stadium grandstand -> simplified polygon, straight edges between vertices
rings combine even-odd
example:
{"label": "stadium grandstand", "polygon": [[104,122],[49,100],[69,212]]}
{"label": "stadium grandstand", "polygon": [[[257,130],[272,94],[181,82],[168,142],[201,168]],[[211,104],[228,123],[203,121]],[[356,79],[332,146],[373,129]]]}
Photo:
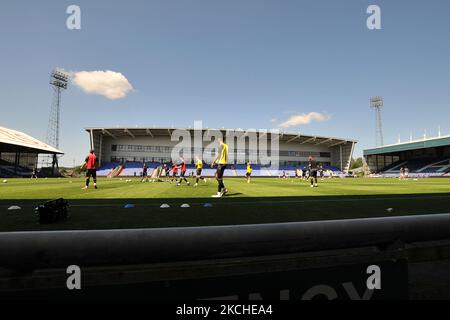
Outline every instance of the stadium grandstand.
{"label": "stadium grandstand", "polygon": [[409,177],[450,177],[450,135],[412,141],[390,145],[369,149],[364,151],[364,156],[371,173],[379,174],[385,177],[399,177],[401,168],[407,168],[409,172]]}
{"label": "stadium grandstand", "polygon": [[31,174],[34,167],[37,167],[39,155],[48,155],[54,158],[58,155],[62,155],[64,153],[32,137],[25,133],[2,127],[0,127],[0,177],[4,178],[23,177],[30,177]]}
{"label": "stadium grandstand", "polygon": [[[85,128],[89,134],[91,147],[95,149],[100,161],[100,168],[97,173],[100,176],[114,177],[121,176],[141,176],[143,163],[147,163],[150,175],[163,164],[168,164],[172,162],[171,155],[178,142],[171,140],[172,133],[176,130],[187,130],[194,138],[194,131],[201,131],[197,129],[154,128]],[[252,163],[253,176],[277,177],[284,175],[292,177],[304,170],[307,170],[308,158],[313,155],[323,167],[324,171],[327,175],[343,175],[348,172],[355,145],[358,141],[353,140],[300,134],[296,133],[279,133],[279,167],[275,169],[258,163]],[[236,146],[230,153],[245,155],[245,157],[234,157],[245,160],[232,162],[225,174],[229,176],[244,176],[246,171],[246,162],[251,154],[258,154],[258,150],[251,150],[247,141],[244,149],[240,149]],[[203,142],[203,148],[201,152],[192,149],[192,156],[211,151],[206,149],[209,142]],[[203,174],[207,176],[214,176],[215,172],[205,164]],[[188,164],[187,175],[194,173],[194,158]],[[265,134],[270,143],[271,133],[258,133],[258,138]],[[227,129],[216,129],[226,136]],[[201,129],[203,136],[206,132],[214,129]],[[241,133],[245,130],[236,130]]]}

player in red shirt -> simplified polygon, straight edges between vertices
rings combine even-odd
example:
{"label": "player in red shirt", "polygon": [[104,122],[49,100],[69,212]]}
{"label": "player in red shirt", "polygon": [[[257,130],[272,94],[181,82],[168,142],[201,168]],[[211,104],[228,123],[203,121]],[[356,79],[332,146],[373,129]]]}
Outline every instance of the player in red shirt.
{"label": "player in red shirt", "polygon": [[174,179],[176,183],[177,181],[178,167],[176,163],[173,163],[172,168],[172,177],[170,183],[172,183]]}
{"label": "player in red shirt", "polygon": [[186,182],[189,187],[190,183],[186,178],[185,176],[187,167],[186,168],[186,164],[183,158],[180,158],[181,163],[180,166],[180,172],[181,170],[180,179],[178,185],[179,186],[181,186],[181,182],[184,181]]}
{"label": "player in red shirt", "polygon": [[90,182],[90,177],[92,176],[94,183],[94,188],[97,189],[97,179],[96,172],[98,165],[98,159],[95,154],[94,150],[90,150],[90,154],[86,157],[85,162],[81,168],[82,170],[85,168],[87,169],[86,176],[86,184],[83,190],[87,190],[89,186]]}

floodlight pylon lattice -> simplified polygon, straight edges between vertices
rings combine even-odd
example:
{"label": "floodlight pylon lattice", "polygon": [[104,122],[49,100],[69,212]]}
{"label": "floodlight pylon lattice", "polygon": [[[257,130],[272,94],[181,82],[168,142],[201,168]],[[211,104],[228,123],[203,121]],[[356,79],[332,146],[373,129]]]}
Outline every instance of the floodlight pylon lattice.
{"label": "floodlight pylon lattice", "polygon": [[[62,91],[67,89],[68,85],[69,77],[68,73],[61,69],[57,68],[52,71],[50,78],[50,84],[53,90],[53,95],[48,124],[47,130],[46,141],[47,144],[56,148],[59,149],[60,143],[60,125],[61,103],[61,97]],[[55,173],[55,171],[58,167],[58,159],[56,155],[44,157],[42,167],[52,167],[52,172]]]}
{"label": "floodlight pylon lattice", "polygon": [[372,97],[370,100],[371,108],[375,109],[376,125],[376,146],[383,146],[384,144],[383,133],[382,120],[381,113],[381,109],[384,105],[383,97],[377,96],[376,97]]}

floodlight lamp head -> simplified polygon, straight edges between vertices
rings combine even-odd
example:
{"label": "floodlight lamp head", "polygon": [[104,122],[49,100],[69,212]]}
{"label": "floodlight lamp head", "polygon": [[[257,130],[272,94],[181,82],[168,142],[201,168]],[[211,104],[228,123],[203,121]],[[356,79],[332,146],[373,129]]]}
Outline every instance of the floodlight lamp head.
{"label": "floodlight lamp head", "polygon": [[370,99],[371,107],[374,108],[381,108],[383,105],[383,98],[379,96],[375,96],[377,97],[374,97]]}
{"label": "floodlight lamp head", "polygon": [[68,73],[61,69],[54,69],[51,74],[51,77],[50,84],[56,88],[65,89],[67,89],[68,85],[69,75]]}
{"label": "floodlight lamp head", "polygon": [[69,77],[69,73],[68,73],[61,69],[56,69],[52,71],[51,76],[54,79],[64,82],[68,82]]}

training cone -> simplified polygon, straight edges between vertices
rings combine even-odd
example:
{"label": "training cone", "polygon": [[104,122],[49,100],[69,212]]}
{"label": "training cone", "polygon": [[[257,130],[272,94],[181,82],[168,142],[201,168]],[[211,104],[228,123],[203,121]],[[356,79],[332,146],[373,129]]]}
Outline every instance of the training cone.
{"label": "training cone", "polygon": [[133,204],[127,204],[123,207],[126,209],[130,209],[135,208],[135,205]]}
{"label": "training cone", "polygon": [[17,206],[11,206],[7,209],[10,211],[19,210],[21,210],[21,207]]}
{"label": "training cone", "polygon": [[163,209],[170,208],[170,205],[166,204],[163,204],[159,207]]}
{"label": "training cone", "polygon": [[214,206],[210,203],[205,203],[204,206],[206,208],[211,208]]}
{"label": "training cone", "polygon": [[190,208],[190,205],[188,204],[183,204],[182,203],[181,208]]}

